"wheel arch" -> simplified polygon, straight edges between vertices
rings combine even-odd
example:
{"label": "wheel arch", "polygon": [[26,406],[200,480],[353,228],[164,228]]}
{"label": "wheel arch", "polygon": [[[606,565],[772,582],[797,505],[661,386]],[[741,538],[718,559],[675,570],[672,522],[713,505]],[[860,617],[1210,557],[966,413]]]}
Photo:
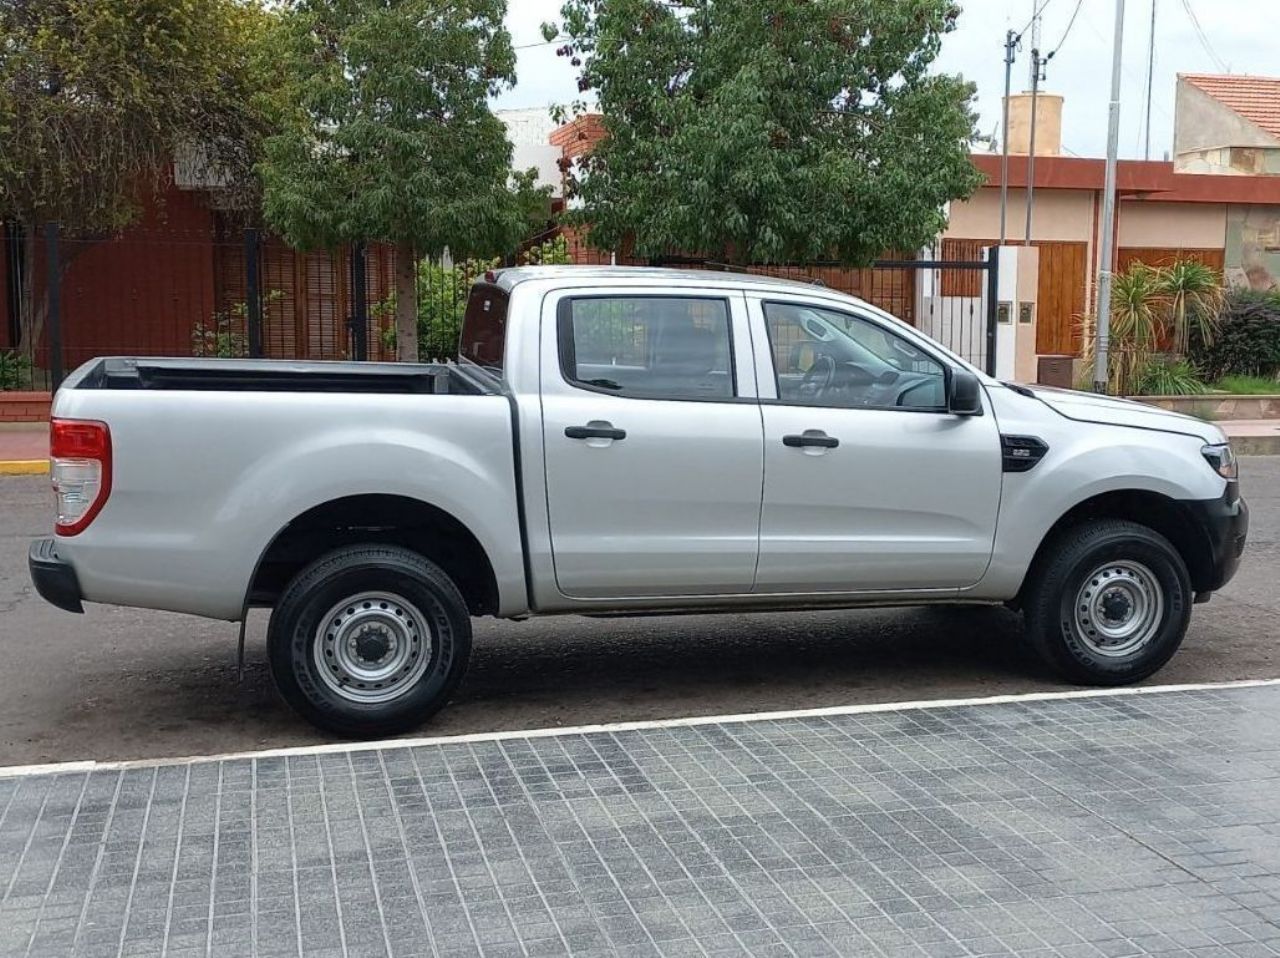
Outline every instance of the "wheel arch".
{"label": "wheel arch", "polygon": [[467,525],[448,511],[419,499],[395,494],[370,493],[344,496],[315,505],[291,519],[274,534],[258,558],[246,594],[246,606],[274,606],[291,579],[314,560],[336,548],[363,543],[393,544],[407,548],[438,564],[456,584],[473,615],[494,615],[499,610],[500,594],[493,563],[479,539]]}
{"label": "wheel arch", "polygon": [[1163,536],[1171,543],[1186,565],[1194,591],[1206,590],[1213,574],[1211,545],[1207,532],[1188,507],[1178,500],[1158,492],[1140,489],[1122,489],[1099,493],[1078,502],[1061,515],[1043,535],[1024,576],[1015,601],[1020,605],[1028,584],[1054,542],[1065,530],[1089,521],[1099,519],[1122,519],[1140,524]]}

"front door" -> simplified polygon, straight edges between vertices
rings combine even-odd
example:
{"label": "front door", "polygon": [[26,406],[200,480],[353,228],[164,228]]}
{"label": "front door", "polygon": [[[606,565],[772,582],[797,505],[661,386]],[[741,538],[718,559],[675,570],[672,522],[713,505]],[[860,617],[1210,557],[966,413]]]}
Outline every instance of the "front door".
{"label": "front door", "polygon": [[984,416],[962,417],[946,413],[943,362],[878,317],[797,301],[751,301],[756,342],[769,343],[769,362],[758,363],[763,395],[772,390],[775,397],[762,399],[765,449],[765,479],[756,592],[878,592],[958,589],[975,584],[984,574],[992,552],[1002,477],[999,432],[990,408]]}
{"label": "front door", "polygon": [[[757,559],[763,461],[762,427],[742,294],[649,295],[632,290],[565,297],[547,308],[556,310],[555,324],[544,323],[542,400],[548,513],[556,581],[563,595],[583,599],[750,593]],[[556,343],[546,342],[554,328]]]}

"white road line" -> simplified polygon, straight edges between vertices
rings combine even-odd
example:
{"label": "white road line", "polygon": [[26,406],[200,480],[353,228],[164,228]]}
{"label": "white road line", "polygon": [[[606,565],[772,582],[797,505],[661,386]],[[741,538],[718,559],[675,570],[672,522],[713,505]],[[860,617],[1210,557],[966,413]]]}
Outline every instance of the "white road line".
{"label": "white road line", "polygon": [[661,719],[576,726],[499,731],[358,742],[341,742],[250,751],[166,758],[106,761],[78,761],[21,766],[0,766],[0,778],[52,773],[111,771],[167,765],[185,765],[225,760],[349,753],[375,750],[541,738],[605,732],[613,733],[637,730],[760,722],[797,718],[823,717],[1045,701],[1150,695],[1166,693],[1280,686],[1280,678],[1136,687],[1109,688],[997,695],[987,697],[935,699],[823,707],[807,709]]}

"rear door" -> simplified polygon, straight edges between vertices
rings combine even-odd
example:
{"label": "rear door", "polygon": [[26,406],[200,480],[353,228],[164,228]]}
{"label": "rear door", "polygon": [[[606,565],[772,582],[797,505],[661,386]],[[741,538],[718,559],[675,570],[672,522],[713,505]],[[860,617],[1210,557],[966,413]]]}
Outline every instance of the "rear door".
{"label": "rear door", "polygon": [[759,350],[765,449],[765,477],[757,592],[879,592],[953,590],[973,585],[983,576],[992,552],[1001,487],[1001,450],[997,424],[988,405],[983,416],[957,416],[945,412],[943,363],[879,318],[829,303],[751,298],[752,327]]}
{"label": "rear door", "polygon": [[744,298],[738,292],[671,294],[628,289],[554,293],[544,304],[541,389],[548,515],[556,580],[563,595],[585,599],[749,593],[757,560],[763,461],[763,440]]}

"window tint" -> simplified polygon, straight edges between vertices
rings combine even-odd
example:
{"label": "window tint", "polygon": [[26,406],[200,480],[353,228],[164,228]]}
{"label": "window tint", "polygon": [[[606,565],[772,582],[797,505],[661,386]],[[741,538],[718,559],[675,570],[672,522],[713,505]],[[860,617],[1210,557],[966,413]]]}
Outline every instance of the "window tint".
{"label": "window tint", "polygon": [[765,307],[766,327],[770,341],[779,398],[785,401],[837,407],[939,409],[945,406],[944,370],[941,364],[892,331],[851,314],[798,304],[766,303]]}
{"label": "window tint", "polygon": [[736,395],[732,363],[730,320],[727,302],[719,299],[632,296],[573,299],[563,304],[560,321],[561,360],[565,377],[576,384],[620,395],[664,399],[724,399]]}
{"label": "window tint", "polygon": [[460,356],[475,363],[502,372],[504,360],[506,326],[509,302],[508,294],[500,288],[485,284],[476,284],[471,288],[461,331],[459,351]]}

